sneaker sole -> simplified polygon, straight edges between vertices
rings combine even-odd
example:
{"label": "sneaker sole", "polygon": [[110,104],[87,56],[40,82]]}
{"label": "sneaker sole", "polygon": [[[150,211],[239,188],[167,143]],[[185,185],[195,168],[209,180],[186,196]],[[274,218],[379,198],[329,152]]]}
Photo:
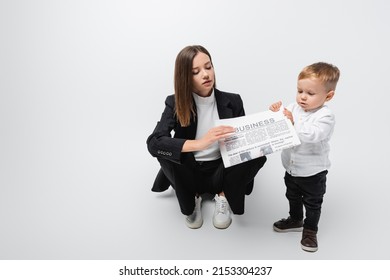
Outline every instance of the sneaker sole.
{"label": "sneaker sole", "polygon": [[191,229],[197,229],[201,227],[202,227],[203,223],[203,219],[201,222],[197,223],[192,223],[192,224],[187,222],[186,220],[186,223],[187,227]]}
{"label": "sneaker sole", "polygon": [[302,232],[303,230],[303,226],[301,227],[296,228],[282,229],[278,228],[274,226],[273,227],[274,231],[279,232]]}
{"label": "sneaker sole", "polygon": [[213,222],[214,227],[218,229],[224,229],[228,228],[231,224],[232,222],[232,218],[228,224],[220,225],[217,224]]}
{"label": "sneaker sole", "polygon": [[301,248],[305,251],[310,252],[316,252],[318,249],[318,247],[308,247],[301,244]]}

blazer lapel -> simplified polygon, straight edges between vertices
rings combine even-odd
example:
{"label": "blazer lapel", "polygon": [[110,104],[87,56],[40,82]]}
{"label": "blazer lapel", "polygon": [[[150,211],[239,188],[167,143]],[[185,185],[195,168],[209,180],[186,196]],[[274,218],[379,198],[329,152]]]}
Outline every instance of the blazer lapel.
{"label": "blazer lapel", "polygon": [[232,118],[233,117],[233,112],[231,106],[230,100],[223,95],[224,94],[219,91],[220,90],[214,89],[216,101],[217,103],[217,108],[220,119]]}

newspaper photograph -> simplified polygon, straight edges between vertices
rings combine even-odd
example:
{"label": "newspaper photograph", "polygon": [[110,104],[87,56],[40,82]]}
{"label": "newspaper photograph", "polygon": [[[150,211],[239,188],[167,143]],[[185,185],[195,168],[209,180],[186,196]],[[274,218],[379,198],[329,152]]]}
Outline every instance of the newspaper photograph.
{"label": "newspaper photograph", "polygon": [[285,117],[282,109],[275,113],[269,110],[263,112],[235,118],[216,120],[214,125],[226,125],[234,127],[235,131],[231,136],[219,141],[220,150],[225,168],[242,163],[249,160],[280,151],[284,149],[299,145],[300,141],[290,120]]}

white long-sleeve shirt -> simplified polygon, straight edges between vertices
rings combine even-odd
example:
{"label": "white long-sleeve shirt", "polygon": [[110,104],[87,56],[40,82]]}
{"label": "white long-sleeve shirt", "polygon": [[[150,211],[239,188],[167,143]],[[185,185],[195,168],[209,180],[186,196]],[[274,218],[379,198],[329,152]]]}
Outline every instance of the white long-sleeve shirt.
{"label": "white long-sleeve shirt", "polygon": [[[197,112],[197,117],[198,121],[197,126],[197,130],[195,139],[199,139],[203,137],[208,131],[210,129],[214,127],[214,121],[219,118],[215,96],[213,89],[211,96],[206,97],[202,97],[194,93],[193,94],[194,100],[196,104]],[[217,159],[221,157],[218,141],[217,141],[204,150],[194,152],[195,159],[198,161],[209,161]]]}
{"label": "white long-sleeve shirt", "polygon": [[333,133],[335,122],[335,117],[329,108],[325,105],[313,111],[305,112],[296,102],[286,107],[292,113],[294,121],[294,126],[301,143],[302,144],[282,151],[281,156],[283,166],[290,175],[298,177],[306,177],[314,175],[329,168],[331,164],[329,158],[329,141]]}

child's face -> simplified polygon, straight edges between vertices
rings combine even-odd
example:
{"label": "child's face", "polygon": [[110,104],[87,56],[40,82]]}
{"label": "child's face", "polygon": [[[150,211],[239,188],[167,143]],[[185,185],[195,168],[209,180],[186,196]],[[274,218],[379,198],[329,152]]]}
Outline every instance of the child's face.
{"label": "child's face", "polygon": [[193,62],[192,70],[193,76],[193,91],[200,96],[205,97],[210,95],[214,86],[214,70],[211,62],[209,56],[201,52],[200,52],[194,57]]}
{"label": "child's face", "polygon": [[305,79],[298,80],[296,102],[297,100],[298,105],[302,107],[306,111],[314,110],[324,105],[325,102],[331,100],[334,94],[334,91],[328,91],[323,83],[317,78],[309,78]]}

